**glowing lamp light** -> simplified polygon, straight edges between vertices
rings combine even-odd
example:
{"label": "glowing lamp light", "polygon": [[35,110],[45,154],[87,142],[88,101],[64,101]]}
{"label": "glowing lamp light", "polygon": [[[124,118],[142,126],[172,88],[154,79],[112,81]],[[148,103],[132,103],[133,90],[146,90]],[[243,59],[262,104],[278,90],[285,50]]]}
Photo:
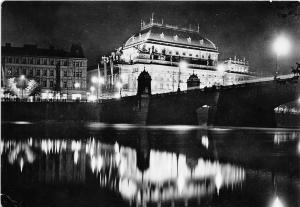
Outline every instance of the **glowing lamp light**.
{"label": "glowing lamp light", "polygon": [[271,206],[272,207],[284,207],[284,206],[278,197],[277,195],[274,201]]}
{"label": "glowing lamp light", "polygon": [[290,50],[291,46],[289,39],[287,37],[280,35],[282,36],[276,37],[278,38],[274,41],[273,48],[274,50],[278,57],[279,56],[287,55]]}
{"label": "glowing lamp light", "polygon": [[220,64],[217,66],[217,70],[220,72],[225,72],[225,68],[224,64]]}
{"label": "glowing lamp light", "polygon": [[97,83],[98,82],[98,78],[94,76],[91,78],[92,83]]}
{"label": "glowing lamp light", "polygon": [[21,75],[20,78],[21,80],[25,80],[25,75]]}
{"label": "glowing lamp light", "polygon": [[75,88],[79,88],[80,87],[80,83],[76,82],[74,85]]}
{"label": "glowing lamp light", "polygon": [[122,89],[122,83],[121,82],[117,82],[116,85],[116,87],[120,89],[121,87]]}
{"label": "glowing lamp light", "polygon": [[188,62],[182,61],[179,63],[179,67],[182,69],[187,68],[188,64],[186,63]]}
{"label": "glowing lamp light", "polygon": [[90,87],[91,92],[94,92],[95,91],[95,87],[93,86]]}

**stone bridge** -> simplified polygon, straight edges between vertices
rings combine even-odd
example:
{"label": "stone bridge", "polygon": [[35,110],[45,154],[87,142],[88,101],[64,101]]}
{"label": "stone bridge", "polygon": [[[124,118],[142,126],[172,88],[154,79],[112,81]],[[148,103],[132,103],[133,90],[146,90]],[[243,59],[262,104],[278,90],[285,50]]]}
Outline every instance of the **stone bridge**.
{"label": "stone bridge", "polygon": [[262,78],[243,82],[237,85],[222,86],[217,88],[198,89],[179,92],[175,92],[163,94],[152,95],[149,97],[148,110],[146,121],[147,124],[192,124],[207,123],[208,125],[229,126],[250,126],[275,127],[276,125],[274,108],[280,105],[296,100],[300,97],[300,91],[299,76],[285,75],[283,76]]}
{"label": "stone bridge", "polygon": [[136,96],[124,97],[118,100],[104,100],[100,103],[82,103],[36,102],[1,102],[1,115],[2,121],[32,121],[57,120],[98,121],[108,123],[130,123],[152,125],[162,125],[160,124],[175,125],[179,124],[188,125],[194,125],[203,124],[219,126],[247,126],[276,127],[274,107],[296,100],[300,97],[300,91],[299,76],[287,75],[286,76],[272,77],[253,80],[234,85],[184,91],[161,94],[151,95],[151,77],[148,75],[148,83],[141,88],[139,80],[139,91]]}

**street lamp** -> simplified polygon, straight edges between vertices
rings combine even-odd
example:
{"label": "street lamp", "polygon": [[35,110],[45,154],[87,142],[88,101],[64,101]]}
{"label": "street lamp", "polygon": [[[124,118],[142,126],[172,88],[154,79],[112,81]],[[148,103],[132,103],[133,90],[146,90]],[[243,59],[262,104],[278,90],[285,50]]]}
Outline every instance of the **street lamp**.
{"label": "street lamp", "polygon": [[276,67],[275,78],[277,75],[279,70],[278,59],[280,56],[284,56],[288,54],[290,50],[291,45],[289,39],[286,37],[282,35],[278,37],[277,37],[275,41],[274,42],[273,47],[274,51],[276,54]]}
{"label": "street lamp", "polygon": [[180,89],[180,81],[181,69],[186,69],[188,65],[185,61],[181,61],[179,64],[178,80],[178,88],[177,90],[179,93]]}

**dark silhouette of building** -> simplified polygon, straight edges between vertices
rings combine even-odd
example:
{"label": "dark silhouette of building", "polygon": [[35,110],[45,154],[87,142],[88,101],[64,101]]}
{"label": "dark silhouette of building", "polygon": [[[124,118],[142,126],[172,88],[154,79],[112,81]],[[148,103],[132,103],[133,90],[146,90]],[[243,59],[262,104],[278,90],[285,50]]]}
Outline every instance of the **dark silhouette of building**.
{"label": "dark silhouette of building", "polygon": [[187,87],[188,91],[190,89],[199,88],[200,86],[200,80],[197,75],[193,73],[189,78],[187,81]]}

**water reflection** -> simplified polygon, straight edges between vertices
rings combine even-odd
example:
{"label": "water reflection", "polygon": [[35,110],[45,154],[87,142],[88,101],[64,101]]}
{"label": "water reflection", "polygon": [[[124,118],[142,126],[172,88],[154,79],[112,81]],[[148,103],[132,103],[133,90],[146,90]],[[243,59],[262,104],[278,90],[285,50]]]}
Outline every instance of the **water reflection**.
{"label": "water reflection", "polygon": [[282,143],[284,143],[288,141],[299,139],[300,141],[300,132],[288,132],[276,131],[274,135],[274,144],[278,144],[278,145]]}
{"label": "water reflection", "polygon": [[[19,163],[19,167],[22,172],[24,166],[32,173],[37,172],[40,179],[43,177],[45,182],[56,182],[69,181],[84,182],[86,179],[86,169],[92,172],[98,178],[100,187],[108,187],[121,193],[122,197],[132,202],[143,204],[149,202],[160,202],[185,198],[186,199],[203,196],[217,192],[222,188],[241,183],[245,178],[245,172],[243,168],[234,165],[221,163],[217,161],[206,160],[202,158],[190,160],[183,154],[179,154],[154,150],[150,150],[150,153],[145,152],[144,160],[137,157],[137,150],[130,147],[120,146],[117,142],[114,144],[107,144],[92,138],[85,140],[55,140],[47,139],[33,140],[30,138],[24,141],[9,140],[1,141],[1,145],[10,165],[14,165],[15,161]],[[148,163],[146,167],[142,168],[143,163]]]}
{"label": "water reflection", "polygon": [[[12,192],[17,191],[24,186],[29,186],[43,192],[44,186],[59,186],[58,189],[70,186],[80,186],[80,190],[91,189],[87,192],[97,198],[99,193],[98,189],[103,189],[108,192],[113,192],[129,204],[135,204],[139,206],[155,205],[178,206],[198,206],[202,203],[213,206],[232,204],[231,206],[265,206],[278,205],[277,197],[282,204],[289,206],[294,203],[299,204],[297,197],[299,190],[299,153],[300,139],[299,132],[279,131],[268,131],[262,132],[239,130],[187,130],[163,129],[155,130],[151,129],[127,130],[91,130],[76,128],[77,132],[73,133],[75,128],[64,131],[56,125],[52,128],[47,126],[47,133],[41,133],[41,127],[36,127],[34,134],[27,128],[19,128],[3,135],[4,139],[0,143],[3,170],[1,178],[5,177],[4,190],[13,189]],[[72,193],[64,198],[74,199]],[[233,198],[241,202],[237,204]]]}

